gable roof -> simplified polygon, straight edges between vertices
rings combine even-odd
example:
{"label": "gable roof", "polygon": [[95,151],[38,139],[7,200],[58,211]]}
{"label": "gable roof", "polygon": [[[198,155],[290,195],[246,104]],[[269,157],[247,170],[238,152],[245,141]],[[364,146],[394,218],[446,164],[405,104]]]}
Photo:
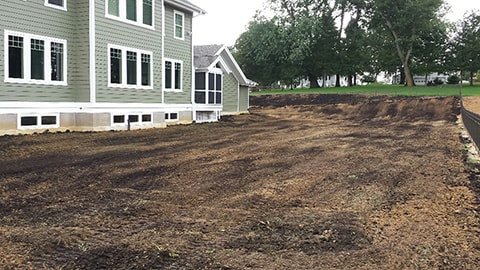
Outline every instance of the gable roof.
{"label": "gable roof", "polygon": [[190,2],[191,1],[183,0],[164,0],[165,4],[166,4],[179,8],[189,11],[193,13],[196,13],[200,15],[206,14],[206,11]]}
{"label": "gable roof", "polygon": [[227,47],[223,45],[204,45],[200,46],[194,46],[194,64],[195,70],[203,70],[207,71],[215,67],[216,64],[220,62],[223,67],[227,73],[233,73],[234,77],[238,80],[241,85],[249,86],[252,82],[246,78],[246,77],[231,53]]}

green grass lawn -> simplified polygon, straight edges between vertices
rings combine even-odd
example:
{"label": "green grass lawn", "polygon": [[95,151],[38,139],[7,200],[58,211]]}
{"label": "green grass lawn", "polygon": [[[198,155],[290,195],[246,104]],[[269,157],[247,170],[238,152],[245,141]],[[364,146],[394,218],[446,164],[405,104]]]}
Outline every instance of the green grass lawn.
{"label": "green grass lawn", "polygon": [[471,96],[480,95],[480,83],[477,83],[472,86],[468,84],[463,84],[461,88],[460,85],[445,85],[433,87],[417,86],[410,88],[400,85],[371,84],[364,86],[345,87],[335,88],[336,87],[311,89],[306,88],[302,89],[285,89],[263,90],[250,93],[253,95],[276,94],[298,94],[302,93],[311,94],[313,93],[318,94],[356,94],[379,95],[413,96],[459,96],[461,91],[463,96]]}

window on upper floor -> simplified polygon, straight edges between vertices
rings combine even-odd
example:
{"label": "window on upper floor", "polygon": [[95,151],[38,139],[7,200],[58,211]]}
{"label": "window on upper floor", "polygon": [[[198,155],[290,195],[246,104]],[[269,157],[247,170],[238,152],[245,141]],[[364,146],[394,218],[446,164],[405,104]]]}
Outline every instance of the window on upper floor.
{"label": "window on upper floor", "polygon": [[174,37],[178,39],[184,39],[184,13],[178,11],[174,11]]}
{"label": "window on upper floor", "polygon": [[132,88],[149,89],[153,89],[152,82],[152,52],[145,51],[136,49],[113,45],[109,45],[109,55],[108,86],[113,87]]}
{"label": "window on upper floor", "polygon": [[106,16],[110,18],[122,21],[128,23],[149,27],[153,27],[154,15],[154,0],[106,0]]}
{"label": "window on upper floor", "polygon": [[171,60],[167,59],[164,63],[164,72],[165,76],[164,79],[164,88],[165,90],[176,91],[182,91],[182,80],[183,82],[182,68],[183,64],[182,61],[175,60]]}
{"label": "window on upper floor", "polygon": [[7,46],[5,48],[5,82],[22,83],[46,84],[57,85],[66,85],[67,62],[66,45],[68,41],[64,40],[16,32],[5,31],[5,38]]}
{"label": "window on upper floor", "polygon": [[61,9],[66,10],[66,1],[68,0],[45,0],[45,5],[48,6]]}

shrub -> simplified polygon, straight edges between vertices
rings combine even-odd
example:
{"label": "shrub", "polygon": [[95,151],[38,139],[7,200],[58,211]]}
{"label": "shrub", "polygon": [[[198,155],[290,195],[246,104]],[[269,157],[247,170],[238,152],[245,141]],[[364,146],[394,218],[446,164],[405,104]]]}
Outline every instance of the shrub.
{"label": "shrub", "polygon": [[456,75],[452,75],[448,77],[447,80],[447,84],[458,84],[460,82],[460,78]]}

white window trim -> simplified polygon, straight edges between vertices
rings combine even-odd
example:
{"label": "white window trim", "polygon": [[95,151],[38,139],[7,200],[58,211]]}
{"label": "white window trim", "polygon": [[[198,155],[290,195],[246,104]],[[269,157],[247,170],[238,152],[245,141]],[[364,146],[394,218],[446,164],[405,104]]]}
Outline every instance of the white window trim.
{"label": "white window trim", "polygon": [[[138,89],[153,90],[153,76],[154,78],[153,69],[153,52],[122,46],[108,44],[107,49],[108,66],[107,70],[108,74],[108,88],[119,88]],[[118,49],[122,51],[122,84],[117,84],[111,83],[111,61],[110,50],[112,49]],[[137,84],[135,85],[127,84],[127,51],[136,52],[137,54]],[[141,54],[146,54],[150,55],[150,85],[145,86],[141,84],[142,79],[141,64]]]}
{"label": "white window trim", "polygon": [[[172,80],[171,84],[172,88],[167,88],[165,87],[166,83],[166,77],[164,73],[163,86],[163,90],[167,92],[183,92],[183,77],[184,68],[183,61],[181,60],[177,60],[173,59],[165,58],[163,62],[163,68],[162,72],[165,73],[165,62],[172,62],[172,67],[171,72],[172,72],[171,76]],[[181,65],[180,80],[180,89],[175,89],[175,64],[178,63]]]}
{"label": "white window trim", "polygon": [[[31,114],[18,114],[17,117],[17,129],[22,130],[31,130],[45,128],[59,128],[60,126],[60,117],[58,113],[51,113],[43,114],[33,113]],[[31,126],[22,126],[21,123],[21,118],[23,117],[36,117],[37,119],[37,125]],[[43,116],[51,116],[56,117],[56,124],[54,125],[42,125],[41,122],[41,117],[45,117]]]}
{"label": "white window trim", "polygon": [[[5,65],[4,72],[4,81],[8,83],[21,83],[28,84],[51,85],[60,85],[64,86],[68,85],[67,81],[68,75],[68,66],[67,57],[68,53],[66,40],[25,33],[5,30],[4,35],[4,61]],[[31,79],[31,72],[30,68],[31,56],[31,52],[30,48],[32,39],[44,40],[45,44],[45,59],[51,59],[51,42],[60,43],[64,45],[63,59],[64,69],[63,71],[64,81],[52,81],[49,75],[51,70],[51,61],[45,61],[44,68],[45,80],[39,80]],[[23,37],[24,38],[23,57],[23,69],[24,78],[10,78],[9,75],[9,44],[8,35]]]}
{"label": "white window trim", "polygon": [[[224,103],[224,79],[225,75],[222,70],[223,69],[217,68],[213,68],[211,69],[202,73],[205,73],[205,89],[195,89],[195,92],[204,92],[205,94],[205,103],[197,103],[195,104],[206,105],[223,105]],[[221,94],[221,99],[220,103],[209,103],[209,93],[210,91],[214,91],[214,93],[220,92]],[[214,90],[209,90],[209,74],[214,74],[215,78],[214,79]],[[216,89],[217,83],[216,79],[216,75],[221,75],[221,89],[219,90]],[[216,100],[216,95],[215,98]]]}
{"label": "white window trim", "polygon": [[[173,35],[175,39],[181,40],[185,40],[185,13],[175,10],[174,11],[173,23],[174,27],[173,30]],[[177,28],[176,21],[176,15],[181,15],[182,17],[182,35],[181,37],[177,37],[176,34],[176,26]]]}
{"label": "white window trim", "polygon": [[[180,115],[178,111],[168,111],[164,113],[169,115],[168,119],[166,118],[165,117],[165,122],[178,122],[180,118]],[[173,114],[176,114],[177,117],[173,119],[172,119],[171,115]]]}
{"label": "white window trim", "polygon": [[155,30],[155,2],[156,1],[152,0],[152,25],[144,24],[143,21],[143,0],[137,0],[137,21],[134,21],[127,19],[126,4],[126,0],[119,0],[119,16],[112,15],[108,13],[109,8],[108,4],[108,0],[105,0],[105,17],[114,20],[129,24],[146,28],[153,30]]}
{"label": "white window trim", "polygon": [[51,5],[48,1],[50,0],[45,0],[45,6],[46,6],[57,9],[65,11],[67,11],[67,0],[64,0],[63,5],[64,6],[60,6],[52,4]]}
{"label": "white window trim", "polygon": [[[141,126],[152,125],[153,123],[153,113],[151,112],[133,112],[131,113],[112,113],[111,116],[111,126],[123,126],[128,125],[128,120],[130,115],[133,115],[138,116],[139,121],[137,122],[131,122],[130,125],[135,127],[136,126]],[[125,121],[121,123],[115,123],[114,121],[114,117],[117,116],[124,116]],[[144,115],[150,115],[150,117],[151,121],[142,121],[142,116]]]}

